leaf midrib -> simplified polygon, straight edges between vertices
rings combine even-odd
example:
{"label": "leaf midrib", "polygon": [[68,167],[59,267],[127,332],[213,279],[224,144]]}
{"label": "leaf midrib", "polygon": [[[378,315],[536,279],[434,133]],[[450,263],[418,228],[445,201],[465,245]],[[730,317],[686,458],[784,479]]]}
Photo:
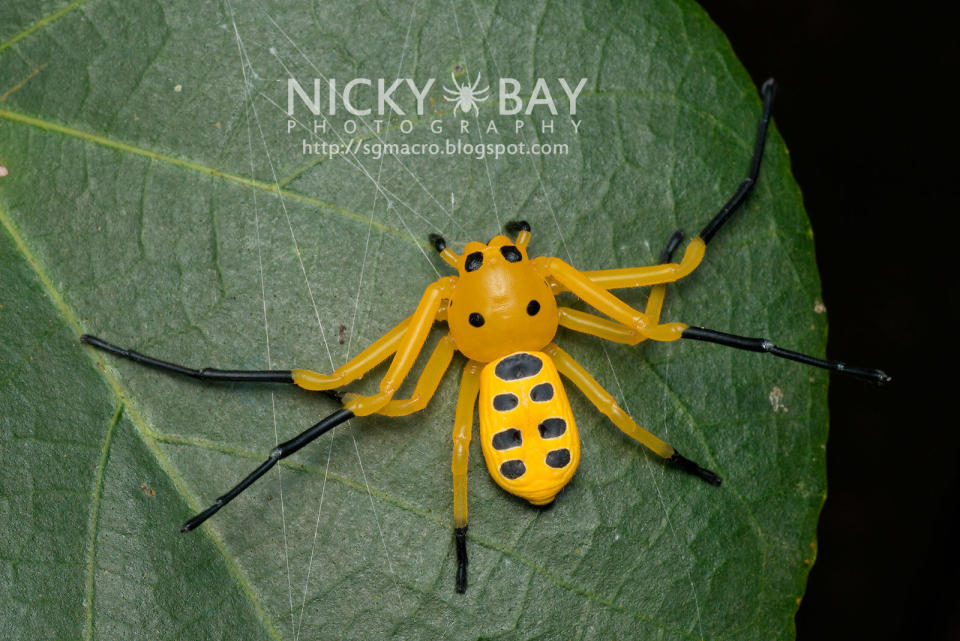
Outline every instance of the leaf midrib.
{"label": "leaf midrib", "polygon": [[[175,473],[172,466],[158,446],[145,430],[146,423],[140,414],[130,401],[123,387],[104,365],[88,350],[84,350],[97,367],[112,390],[120,407],[124,409],[134,426],[139,437],[154,457],[160,467],[171,480],[181,497],[194,509],[199,508],[184,487],[182,479]],[[78,338],[83,333],[80,323],[72,308],[68,306],[57,288],[26,244],[4,206],[0,205],[0,221],[20,254],[37,277],[52,304],[64,320],[74,331]],[[233,558],[227,553],[224,543],[216,536],[210,528],[204,528],[205,533],[222,555],[227,569],[234,577],[242,591],[249,599],[259,619],[272,638],[280,641],[281,637],[264,610],[262,605],[241,573]],[[106,442],[102,456],[108,455],[109,441]],[[94,511],[97,506],[90,506]],[[88,554],[92,554],[92,550],[88,550]],[[97,473],[102,473],[102,467]]]}

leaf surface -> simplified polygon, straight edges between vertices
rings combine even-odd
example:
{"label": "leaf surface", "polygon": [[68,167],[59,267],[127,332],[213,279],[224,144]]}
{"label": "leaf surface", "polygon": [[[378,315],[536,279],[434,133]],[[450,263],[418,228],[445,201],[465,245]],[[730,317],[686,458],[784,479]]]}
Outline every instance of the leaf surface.
{"label": "leaf surface", "polygon": [[[583,441],[583,460],[574,480],[549,509],[536,509],[505,494],[487,476],[477,442],[470,461],[470,589],[454,594],[450,474],[451,431],[461,360],[456,359],[429,408],[410,417],[356,419],[283,463],[196,533],[181,537],[178,526],[259,463],[270,449],[335,409],[328,399],[286,387],[203,383],[169,376],[89,350],[77,341],[83,331],[174,362],[224,368],[309,367],[323,372],[340,365],[412,312],[427,283],[449,271],[425,242],[428,232],[442,231],[453,249],[494,236],[508,219],[526,219],[534,228],[533,253],[559,256],[584,270],[652,264],[674,228],[696,234],[746,174],[761,102],[727,42],[698,6],[684,0],[610,6],[594,3],[213,3],[7,2],[0,11],[0,163],[10,174],[0,179],[0,510],[0,631],[4,638],[579,638],[756,639],[793,638],[793,619],[815,551],[815,525],[825,492],[826,375],[794,364],[698,343],[618,346],[562,330],[557,338],[643,425],[726,479],[719,490],[668,468],[620,433],[574,389],[568,389]],[[782,139],[772,130],[759,183],[746,205],[712,243],[702,267],[667,291],[664,318],[775,340],[800,352],[823,353],[826,332],[810,230]],[[309,89],[315,77],[388,79],[437,80],[423,116],[412,115],[409,134],[394,117],[374,136],[357,117],[359,142],[566,143],[567,154],[489,158],[441,155],[320,157],[303,153],[303,141],[351,139],[343,106],[316,140],[298,126],[288,133],[286,78],[291,74]],[[498,78],[517,78],[528,100],[537,78],[546,78],[560,114],[498,115]],[[440,87],[472,81],[478,72],[494,94],[475,114],[454,114]],[[557,79],[586,80],[572,123]],[[642,308],[646,292],[620,291],[625,301]],[[371,390],[385,370],[379,368],[355,387]],[[409,92],[395,99],[410,114],[417,106]],[[301,124],[322,123],[300,106]]]}

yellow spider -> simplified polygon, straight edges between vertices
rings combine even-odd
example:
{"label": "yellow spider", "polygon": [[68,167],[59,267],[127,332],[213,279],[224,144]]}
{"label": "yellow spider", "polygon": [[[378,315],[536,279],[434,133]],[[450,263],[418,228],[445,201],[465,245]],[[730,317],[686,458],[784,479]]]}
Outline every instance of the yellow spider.
{"label": "yellow spider", "polygon": [[[856,368],[783,349],[765,339],[749,338],[660,319],[666,284],[692,273],[702,261],[708,241],[748,196],[759,172],[774,94],[774,83],[770,79],[762,86],[763,106],[749,175],[722,209],[687,246],[679,264],[670,261],[683,233],[673,233],[658,265],[582,272],[555,257],[529,258],[527,249],[531,239],[531,227],[521,220],[507,224],[507,232],[516,236],[495,235],[488,243],[470,242],[459,256],[437,234],[430,237],[441,258],[459,273],[429,284],[414,313],[329,376],[305,369],[257,371],[192,369],[120,348],[88,334],[80,339],[93,346],[140,363],[205,380],[286,382],[308,390],[325,391],[344,406],[297,436],[277,446],[266,461],[204,511],[184,523],[182,532],[193,530],[284,458],[295,452],[320,435],[352,417],[369,415],[402,416],[417,412],[429,403],[457,350],[468,359],[462,376],[454,423],[452,468],[454,527],[458,564],[455,590],[466,590],[467,467],[475,404],[479,396],[480,442],[490,475],[503,489],[536,505],[549,504],[572,477],[579,463],[580,449],[574,418],[559,376],[563,375],[621,430],[667,461],[713,485],[721,485],[720,477],[681,455],[676,449],[637,424],[580,364],[553,342],[559,326],[615,342],[634,345],[648,339],[658,341],[692,339],[766,353],[885,384],[891,378],[880,370]],[[393,398],[417,358],[435,321],[446,321],[449,331],[434,349],[409,399]],[[392,356],[390,367],[373,396],[341,395],[333,390],[356,380]],[[611,289],[652,286],[644,312],[638,311],[610,293]],[[557,305],[556,295],[568,290],[608,318]]]}

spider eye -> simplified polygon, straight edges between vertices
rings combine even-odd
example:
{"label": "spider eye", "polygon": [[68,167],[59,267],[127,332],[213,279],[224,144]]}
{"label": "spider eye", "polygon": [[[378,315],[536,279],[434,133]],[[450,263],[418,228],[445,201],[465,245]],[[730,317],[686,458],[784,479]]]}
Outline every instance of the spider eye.
{"label": "spider eye", "polygon": [[484,325],[485,321],[484,317],[479,313],[474,312],[469,315],[469,323],[473,326],[478,328]]}
{"label": "spider eye", "polygon": [[534,299],[529,302],[526,309],[528,315],[535,316],[540,310],[541,306],[539,302]]}
{"label": "spider eye", "polygon": [[473,252],[466,256],[465,263],[465,271],[470,272],[475,271],[481,267],[483,263],[483,254],[478,251],[477,252]]}
{"label": "spider eye", "polygon": [[513,263],[519,262],[522,260],[522,256],[517,247],[511,245],[500,247],[500,252],[507,261]]}

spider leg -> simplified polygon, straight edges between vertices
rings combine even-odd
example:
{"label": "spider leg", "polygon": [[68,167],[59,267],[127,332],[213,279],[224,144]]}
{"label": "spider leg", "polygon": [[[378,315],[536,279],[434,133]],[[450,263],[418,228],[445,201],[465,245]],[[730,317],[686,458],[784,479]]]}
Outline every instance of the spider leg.
{"label": "spider leg", "polygon": [[505,231],[510,234],[515,234],[515,244],[526,249],[531,239],[531,227],[527,221],[523,220],[510,220],[505,225]]}
{"label": "spider leg", "polygon": [[553,358],[559,372],[576,385],[587,398],[623,432],[646,447],[659,456],[669,462],[713,485],[718,486],[723,482],[718,475],[681,455],[676,449],[640,426],[619,406],[611,395],[578,363],[567,353],[555,344],[551,344],[543,350]]}
{"label": "spider leg", "polygon": [[223,370],[207,367],[195,369],[142,354],[138,352],[121,348],[90,334],[81,335],[81,341],[103,351],[161,370],[184,375],[201,380],[243,382],[269,382],[292,383],[304,389],[323,392],[336,400],[340,400],[340,393],[331,390],[355,380],[378,365],[396,351],[412,318],[407,318],[348,362],[328,375],[305,369],[279,370]]}
{"label": "spider leg", "polygon": [[629,333],[634,331],[649,339],[667,342],[683,338],[705,341],[751,351],[764,352],[780,357],[878,383],[887,383],[892,379],[882,370],[848,366],[840,361],[830,361],[780,348],[767,339],[744,337],[703,328],[691,327],[685,323],[677,322],[660,324],[652,321],[647,315],[634,309],[592,281],[584,274],[556,258],[548,258],[545,263],[550,275],[562,285],[586,302],[624,326],[622,330],[602,319],[582,318],[590,315],[565,312],[565,322],[577,329],[619,342],[633,340]]}
{"label": "spider leg", "polygon": [[[163,360],[134,351],[119,347],[93,335],[83,334],[80,340],[102,351],[160,370],[188,376],[196,379],[208,381],[239,382],[255,382],[296,383],[296,372],[303,370],[227,370],[205,367],[196,369]],[[327,390],[323,390],[330,396],[339,400],[339,393]]]}
{"label": "spider leg", "polygon": [[[558,308],[559,314],[559,324],[571,330],[596,336],[603,339],[625,344],[634,345],[646,340],[646,336],[639,332],[619,323],[585,312],[562,306]],[[653,325],[658,324],[665,296],[666,286],[661,284],[653,287],[650,291],[644,313]],[[680,229],[672,234],[660,256],[660,263],[666,263],[670,262],[672,254],[682,239],[683,233]]]}
{"label": "spider leg", "polygon": [[432,233],[427,236],[429,240],[444,261],[452,267],[457,268],[458,254],[447,248],[445,238],[438,234]]}
{"label": "spider leg", "polygon": [[451,335],[447,334],[438,343],[425,366],[410,397],[406,399],[393,399],[377,412],[378,414],[395,417],[408,415],[424,409],[432,398],[449,366],[456,349],[454,341]]}
{"label": "spider leg", "polygon": [[467,585],[467,569],[468,561],[466,547],[466,536],[468,519],[467,500],[467,469],[475,405],[480,385],[480,374],[484,364],[470,360],[464,368],[458,398],[453,436],[452,475],[453,487],[454,530],[457,558],[456,589],[457,593],[464,593]]}
{"label": "spider leg", "polygon": [[459,92],[457,91],[452,90],[446,87],[443,87],[443,90],[449,94],[453,96],[459,96]]}
{"label": "spider leg", "polygon": [[412,315],[400,323],[370,345],[359,354],[336,370],[330,375],[324,375],[311,370],[301,369],[293,369],[294,383],[303,389],[312,390],[324,390],[342,386],[360,378],[396,352],[411,321]]}
{"label": "spider leg", "polygon": [[344,395],[344,406],[359,416],[376,413],[390,401],[410,371],[440,311],[442,301],[448,298],[456,282],[456,277],[447,277],[436,281],[427,287],[404,332],[388,371],[381,381],[379,387],[379,393],[368,396],[350,394]]}
{"label": "spider leg", "polygon": [[[692,273],[700,264],[705,253],[706,246],[700,237],[696,237],[688,244],[680,263],[667,262],[657,265],[637,267],[586,271],[581,273],[597,286],[605,290],[648,286],[664,284],[676,281]],[[569,289],[562,283],[557,283],[553,288],[555,294]]]}
{"label": "spider leg", "polygon": [[763,104],[760,120],[758,124],[750,170],[747,178],[743,180],[734,194],[708,223],[703,229],[698,236],[705,244],[709,242],[713,236],[741,205],[752,190],[755,184],[760,170],[776,87],[775,81],[771,78],[762,83],[761,92]]}
{"label": "spider leg", "polygon": [[651,330],[651,324],[649,318],[609,292],[603,285],[593,282],[588,276],[556,257],[540,257],[533,261],[543,272],[564,288],[568,290],[599,311],[631,329],[645,333]]}
{"label": "spider leg", "polygon": [[699,340],[750,351],[766,353],[779,357],[858,378],[879,384],[889,383],[892,379],[888,374],[878,369],[866,368],[849,366],[840,361],[826,360],[781,348],[765,338],[753,338],[735,335],[700,327],[688,327],[682,330],[680,338]]}
{"label": "spider leg", "polygon": [[[604,270],[585,272],[586,276],[606,289],[644,286],[672,282],[689,274],[698,266],[704,255],[706,246],[715,234],[740,207],[749,195],[757,181],[765,146],[775,92],[775,82],[769,78],[761,87],[763,106],[757,129],[751,163],[748,175],[740,184],[733,195],[705,226],[698,236],[691,239],[680,265],[670,263],[659,266]],[[555,292],[563,289],[554,288]]]}
{"label": "spider leg", "polygon": [[212,516],[224,506],[235,498],[273,467],[282,459],[292,454],[334,427],[348,420],[354,416],[353,412],[345,408],[341,408],[293,438],[278,445],[271,451],[269,458],[230,490],[216,499],[212,505],[184,523],[181,529],[183,533],[193,530]]}

